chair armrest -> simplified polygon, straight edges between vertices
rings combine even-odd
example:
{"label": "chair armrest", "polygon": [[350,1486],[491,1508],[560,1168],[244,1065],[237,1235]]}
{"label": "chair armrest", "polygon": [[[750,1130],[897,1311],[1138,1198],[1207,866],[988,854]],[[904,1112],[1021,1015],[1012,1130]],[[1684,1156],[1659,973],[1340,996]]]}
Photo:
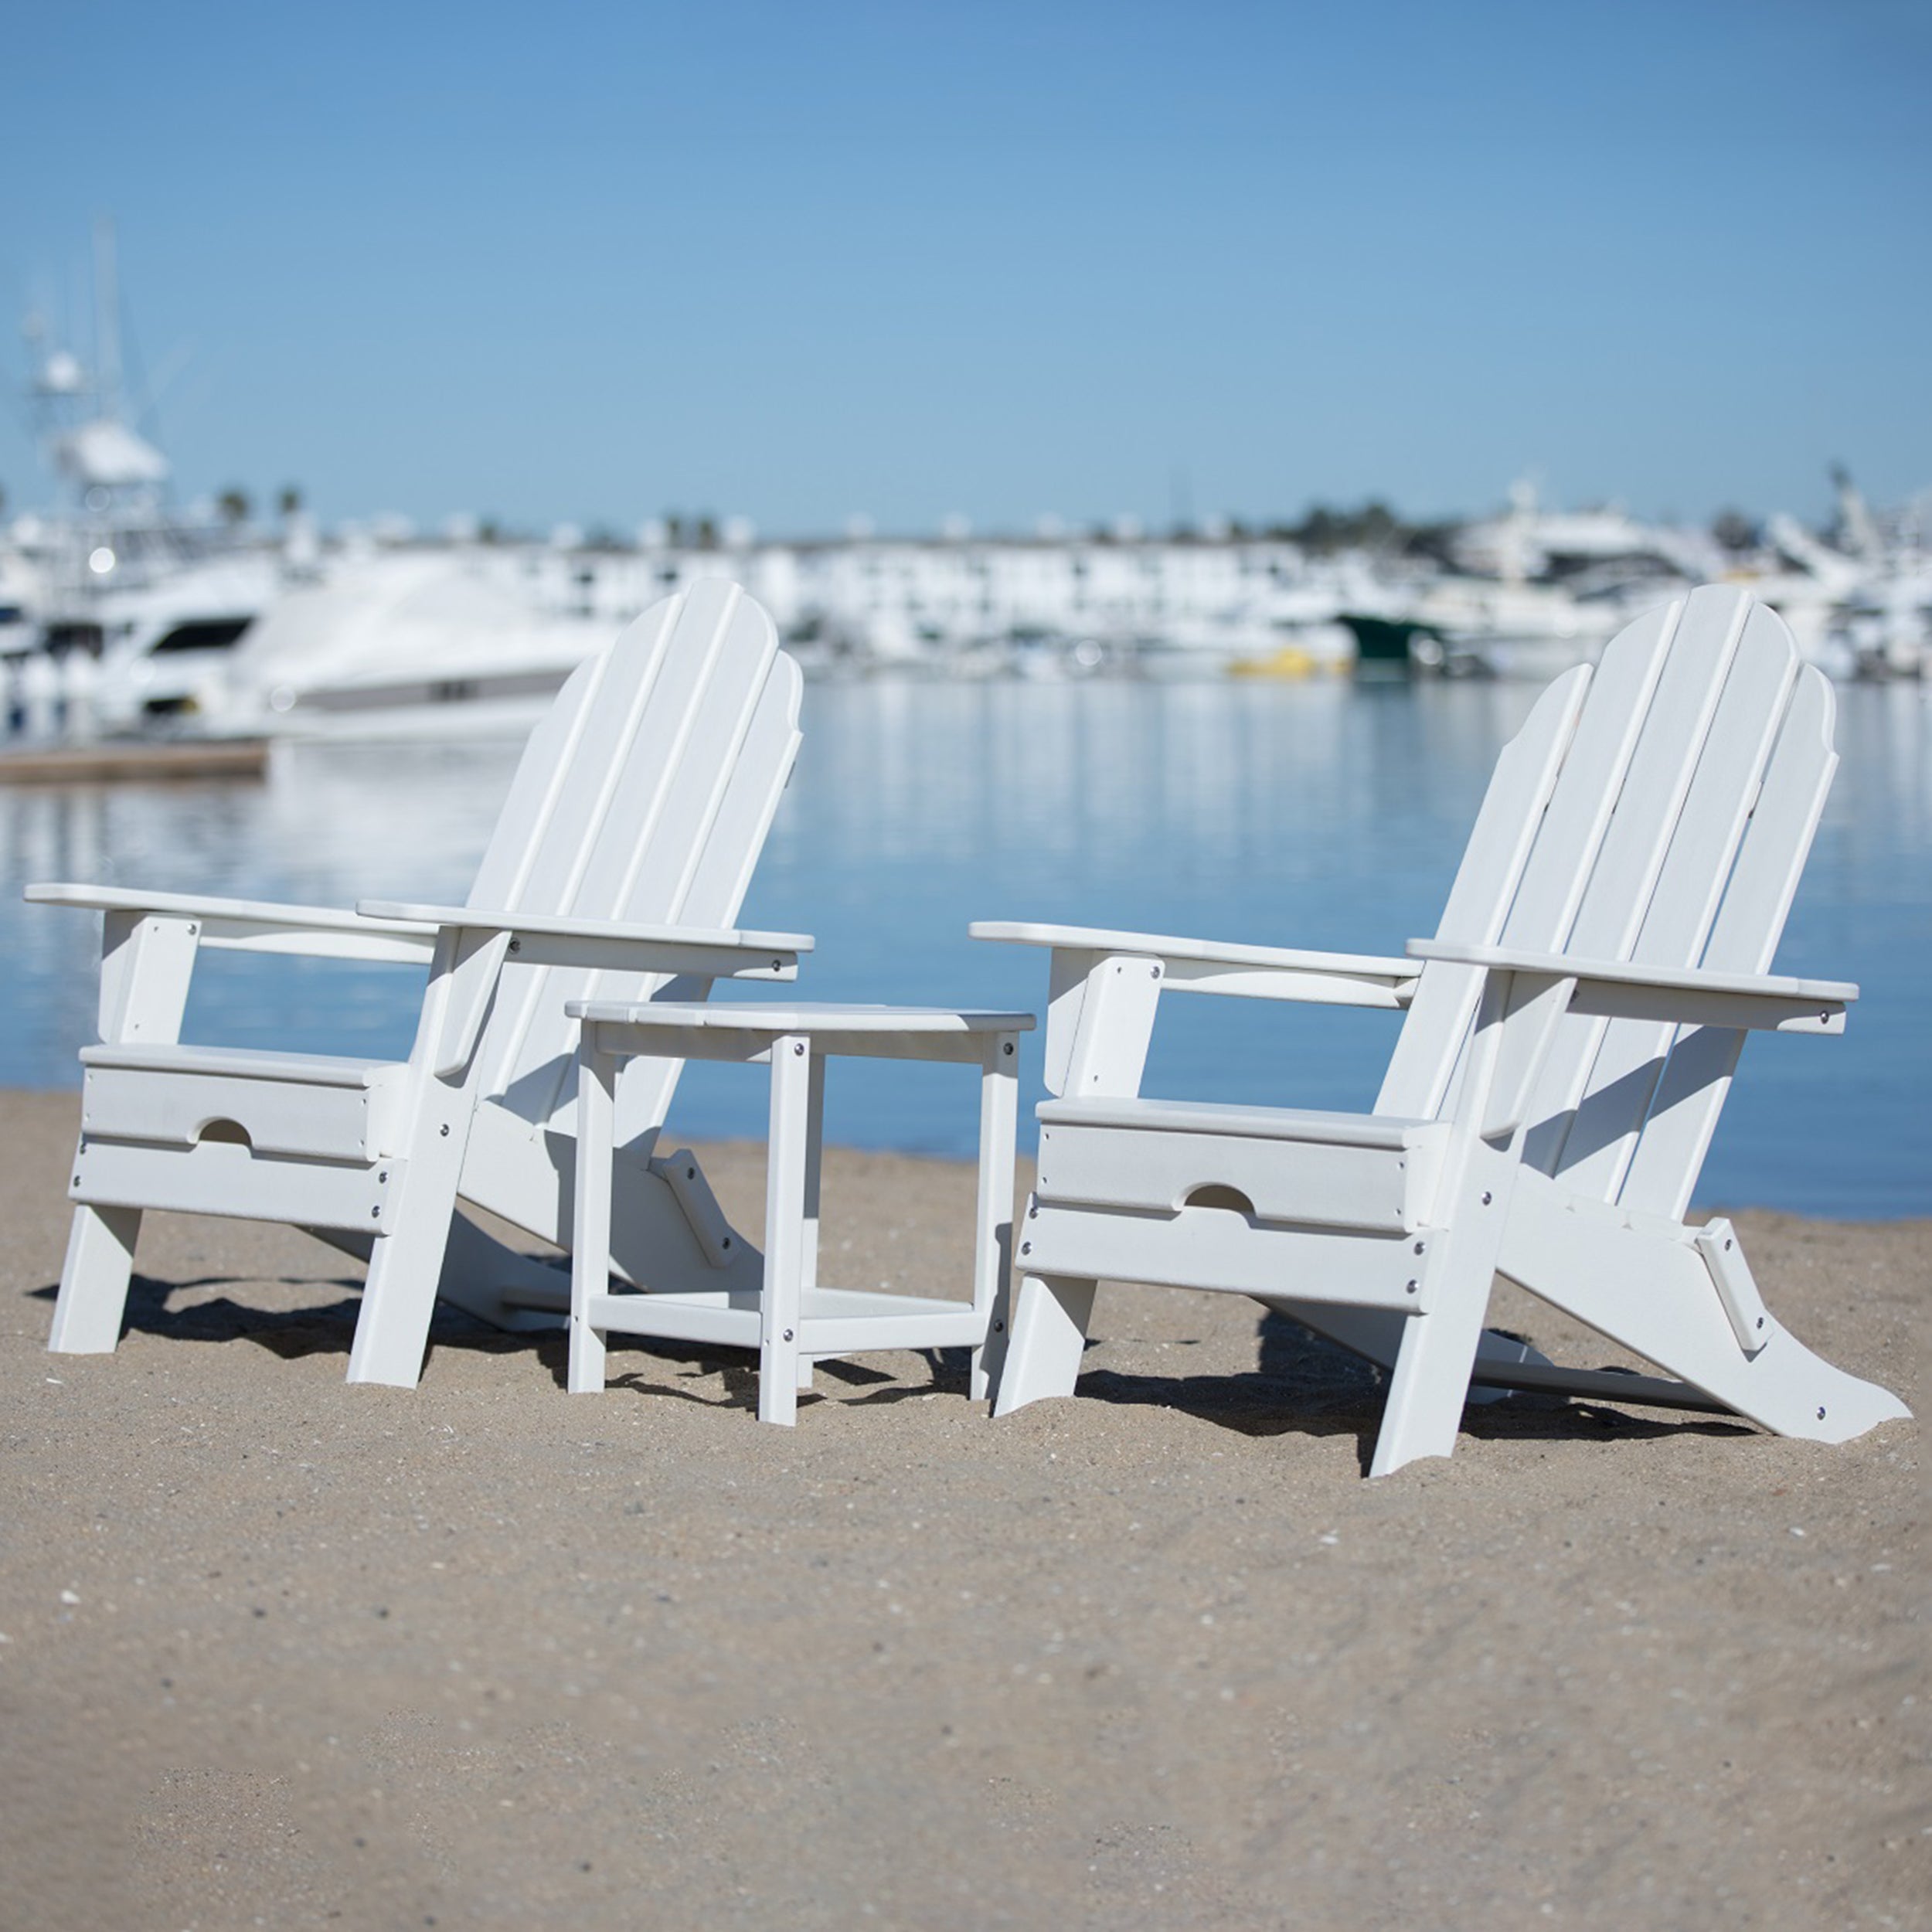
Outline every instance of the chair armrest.
{"label": "chair armrest", "polygon": [[1414,958],[1576,982],[1569,1010],[1598,1015],[1787,1032],[1838,1032],[1843,1030],[1845,1009],[1859,996],[1857,984],[1781,975],[1716,971],[1699,968],[1671,968],[1440,940],[1411,940],[1406,950]]}
{"label": "chair armrest", "polygon": [[791,981],[796,978],[798,955],[814,949],[811,935],[675,925],[630,923],[469,906],[359,901],[358,910],[373,918],[422,922],[444,930],[509,935],[511,951],[524,963],[577,966],[619,971],[672,972],[704,977]]}
{"label": "chair armrest", "polygon": [[1098,929],[1006,922],[975,922],[968,929],[972,938],[1040,946],[1051,949],[1044,1082],[1053,1095],[1074,1093],[1091,1099],[1137,1094],[1159,999],[1162,993],[1182,992],[1396,1010],[1406,1008],[1421,968],[1407,958],[1334,954]]}
{"label": "chair armrest", "polygon": [[22,894],[27,902],[100,911],[104,913],[192,923],[197,942],[216,949],[420,964],[429,961],[437,929],[434,923],[401,917],[384,918],[333,908],[84,884],[43,883],[27,885]]}
{"label": "chair armrest", "polygon": [[1047,947],[1058,954],[1147,958],[1160,962],[1166,989],[1384,1007],[1405,1007],[1421,968],[1412,959],[1398,957],[1346,954],[1114,930],[1011,922],[979,922],[968,925],[973,939]]}

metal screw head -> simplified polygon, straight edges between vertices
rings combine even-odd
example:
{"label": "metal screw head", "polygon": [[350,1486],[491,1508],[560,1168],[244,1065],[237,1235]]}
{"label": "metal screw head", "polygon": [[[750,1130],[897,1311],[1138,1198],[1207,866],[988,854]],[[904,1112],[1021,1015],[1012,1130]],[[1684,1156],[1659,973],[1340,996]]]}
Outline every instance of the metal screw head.
{"label": "metal screw head", "polygon": [[1023,1242],[1021,1246],[1021,1252],[1022,1255],[1030,1254],[1032,1246],[1031,1242]]}
{"label": "metal screw head", "polygon": [[378,1176],[379,1183],[386,1183],[389,1175],[386,1171],[379,1171]]}
{"label": "metal screw head", "polygon": [[721,1242],[721,1248],[729,1249],[732,1244],[731,1236],[727,1236],[722,1238]]}
{"label": "metal screw head", "polygon": [[521,942],[519,939],[513,937],[509,940],[508,950],[512,954],[519,953],[521,949]]}
{"label": "metal screw head", "polygon": [[1826,1410],[1825,1406],[1820,1406],[1816,1411],[1817,1419],[1821,1421],[1826,1418]]}
{"label": "metal screw head", "polygon": [[1161,967],[1157,964],[1150,968],[1150,977],[1158,979],[1161,975]]}
{"label": "metal screw head", "polygon": [[1413,1295],[1418,1292],[1419,1284],[1416,1279],[1411,1279],[1406,1283],[1406,1292]]}
{"label": "metal screw head", "polygon": [[441,1125],[439,1130],[440,1138],[447,1138],[451,1131],[449,1124],[446,1123]]}
{"label": "metal screw head", "polygon": [[693,1166],[686,1168],[686,1178],[688,1181],[695,1179],[696,1173],[696,1168]]}
{"label": "metal screw head", "polygon": [[1420,1256],[1425,1252],[1425,1243],[1421,1240],[1417,1240],[1413,1244],[1413,1252]]}
{"label": "metal screw head", "polygon": [[1481,1204],[1486,1207],[1492,1203],[1493,1196],[1492,1192],[1485,1190],[1481,1196]]}
{"label": "metal screw head", "polygon": [[381,1210],[381,1206],[378,1205],[372,1207],[372,1218],[379,1218]]}
{"label": "metal screw head", "polygon": [[1004,1319],[996,1319],[992,1325],[993,1331],[997,1333],[1004,1332],[1005,1327]]}
{"label": "metal screw head", "polygon": [[775,958],[772,961],[772,968],[774,971],[783,971],[783,962],[781,959]]}
{"label": "metal screw head", "polygon": [[794,1331],[788,1328],[783,1331],[783,1339],[788,1343],[794,1338]]}
{"label": "metal screw head", "polygon": [[794,1056],[801,1056],[806,1052],[804,1042],[801,1041],[794,1043]]}
{"label": "metal screw head", "polygon": [[1003,1043],[1002,1051],[1005,1055],[1010,1056],[1015,1053],[1015,1046],[1013,1043],[1009,1041]]}

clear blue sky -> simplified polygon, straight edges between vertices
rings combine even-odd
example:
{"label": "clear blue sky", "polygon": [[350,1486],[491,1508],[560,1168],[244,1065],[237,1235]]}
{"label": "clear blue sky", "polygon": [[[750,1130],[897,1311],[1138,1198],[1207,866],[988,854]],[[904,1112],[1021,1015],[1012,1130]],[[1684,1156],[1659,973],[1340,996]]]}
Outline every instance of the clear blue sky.
{"label": "clear blue sky", "polygon": [[[471,510],[543,528],[562,518],[626,528],[668,508],[747,513],[767,532],[834,529],[854,510],[911,530],[958,510],[985,528],[1132,513],[1164,523],[1182,486],[1193,512],[1264,515],[1379,493],[1416,515],[1483,508],[1530,468],[1560,501],[1621,498],[1643,512],[1823,509],[1825,464],[1843,459],[1881,502],[1932,484],[1932,8],[1854,0],[1328,4],[867,4],[141,5],[15,1],[0,40],[0,303],[19,312],[37,285],[72,306],[97,212],[117,219],[125,300],[151,376],[192,352],[155,419],[187,491],[299,483],[323,515]],[[0,428],[0,478],[15,507],[46,495],[15,406]],[[0,379],[17,389],[25,357],[0,337]]]}

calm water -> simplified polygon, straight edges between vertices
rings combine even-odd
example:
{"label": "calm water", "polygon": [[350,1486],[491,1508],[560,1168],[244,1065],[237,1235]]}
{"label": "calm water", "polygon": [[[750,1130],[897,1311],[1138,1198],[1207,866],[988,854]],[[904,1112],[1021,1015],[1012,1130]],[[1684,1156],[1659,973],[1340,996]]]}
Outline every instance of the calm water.
{"label": "calm water", "polygon": [[[810,687],[802,758],[743,916],[747,923],[818,935],[799,992],[817,997],[1041,1009],[1045,954],[966,940],[971,918],[1029,918],[1361,951],[1399,952],[1406,938],[1432,930],[1496,750],[1534,698],[1530,687],[1468,685],[1356,691],[1346,686],[872,684]],[[72,1086],[77,1046],[93,1036],[97,926],[91,916],[22,905],[18,887],[29,879],[83,879],[345,905],[360,896],[460,899],[515,761],[512,747],[281,747],[267,784],[0,791],[0,927],[15,973],[0,1039],[0,1085]],[[1932,1032],[1923,1007],[1932,951],[1932,702],[1917,687],[1841,690],[1838,782],[1777,961],[1781,970],[1857,979],[1865,992],[1844,1039],[1753,1039],[1706,1168],[1700,1198],[1848,1217],[1932,1214]],[[1153,1094],[1324,1107],[1366,1107],[1377,1087],[1395,1016],[1176,997],[1164,1005],[1146,1085]],[[198,975],[187,1037],[388,1055],[406,1051],[418,991],[409,971],[209,957]],[[971,1077],[956,1069],[842,1063],[832,1072],[828,1127],[844,1142],[947,1154],[971,1151],[975,1117]],[[703,1066],[688,1073],[673,1129],[695,1138],[762,1131],[763,1077],[750,1070]],[[1022,1094],[1037,1096],[1038,1036]]]}

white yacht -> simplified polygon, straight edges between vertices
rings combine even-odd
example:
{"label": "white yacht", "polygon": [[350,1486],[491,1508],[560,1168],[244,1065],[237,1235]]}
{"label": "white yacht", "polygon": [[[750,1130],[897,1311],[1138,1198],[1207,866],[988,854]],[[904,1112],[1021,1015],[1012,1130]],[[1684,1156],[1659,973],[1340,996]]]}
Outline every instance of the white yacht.
{"label": "white yacht", "polygon": [[312,737],[518,736],[527,731],[575,666],[611,637],[620,621],[608,617],[545,612],[535,607],[487,557],[457,549],[379,553],[335,566],[326,582],[281,594],[196,687],[192,702],[210,729]]}

